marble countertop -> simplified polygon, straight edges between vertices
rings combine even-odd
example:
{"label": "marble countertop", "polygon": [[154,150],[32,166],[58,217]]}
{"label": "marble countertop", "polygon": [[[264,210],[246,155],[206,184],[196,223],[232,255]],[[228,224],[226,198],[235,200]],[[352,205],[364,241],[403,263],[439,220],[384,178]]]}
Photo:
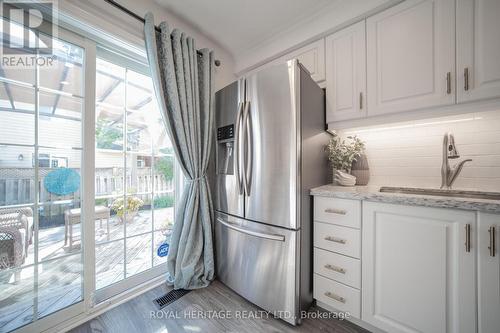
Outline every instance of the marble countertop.
{"label": "marble countertop", "polygon": [[364,200],[376,202],[428,207],[445,208],[480,211],[500,214],[500,200],[493,200],[466,198],[449,197],[411,194],[391,193],[383,193],[379,192],[380,187],[368,186],[361,186],[349,187],[330,185],[326,185],[311,189],[310,194],[316,196],[330,197],[347,199]]}

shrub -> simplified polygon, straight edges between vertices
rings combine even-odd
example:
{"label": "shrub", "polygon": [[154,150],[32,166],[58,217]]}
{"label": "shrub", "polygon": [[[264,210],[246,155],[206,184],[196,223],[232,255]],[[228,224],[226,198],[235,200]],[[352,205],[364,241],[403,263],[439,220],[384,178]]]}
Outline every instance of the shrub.
{"label": "shrub", "polygon": [[157,208],[169,208],[174,206],[174,196],[170,194],[167,195],[154,198],[154,207]]}

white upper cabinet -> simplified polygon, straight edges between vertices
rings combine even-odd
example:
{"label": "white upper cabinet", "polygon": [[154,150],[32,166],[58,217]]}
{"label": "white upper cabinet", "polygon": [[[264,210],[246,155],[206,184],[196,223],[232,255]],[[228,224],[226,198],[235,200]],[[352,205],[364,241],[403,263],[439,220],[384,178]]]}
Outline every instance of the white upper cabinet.
{"label": "white upper cabinet", "polygon": [[478,269],[478,315],[479,313],[478,323],[479,333],[498,333],[500,330],[500,254],[498,241],[500,241],[500,215],[479,213],[478,228],[478,250],[479,254]]}
{"label": "white upper cabinet", "polygon": [[325,80],[325,54],[324,39],[320,39],[288,54],[284,58],[284,60],[298,59],[298,60],[309,72],[314,81],[319,82]]}
{"label": "white upper cabinet", "polygon": [[326,38],[326,94],[327,122],[339,121],[343,120],[360,118],[366,116],[366,50],[365,27],[365,21],[362,21],[338,32],[331,35]]}
{"label": "white upper cabinet", "polygon": [[387,332],[415,332],[439,333],[443,332],[466,333],[476,332],[476,278],[475,264],[477,252],[477,245],[474,239],[476,232],[476,212],[363,202],[362,257],[362,320],[371,324]]}
{"label": "white upper cabinet", "polygon": [[367,19],[367,57],[368,115],[375,115],[412,110],[434,106],[441,106],[455,103],[455,89],[454,85],[455,77],[455,0],[408,0]]}
{"label": "white upper cabinet", "polygon": [[457,0],[457,99],[458,103],[489,98],[500,97],[500,0]]}
{"label": "white upper cabinet", "polygon": [[323,82],[325,79],[325,39],[320,39],[302,47],[264,64],[244,74],[247,75],[254,73],[276,64],[285,62],[292,59],[298,59],[299,63],[303,65],[311,75],[312,79],[316,82]]}

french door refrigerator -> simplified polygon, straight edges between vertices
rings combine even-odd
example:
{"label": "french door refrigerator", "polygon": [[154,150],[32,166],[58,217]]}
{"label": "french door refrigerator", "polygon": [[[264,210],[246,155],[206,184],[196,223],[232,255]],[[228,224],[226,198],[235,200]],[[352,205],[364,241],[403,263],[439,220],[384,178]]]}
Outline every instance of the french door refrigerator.
{"label": "french door refrigerator", "polygon": [[328,139],[325,129],[325,107],[324,92],[311,78],[308,72],[295,59],[285,63],[270,67],[230,84],[216,93],[216,178],[215,195],[216,217],[215,227],[216,247],[216,267],[219,280],[251,302],[292,324],[300,323],[300,312],[307,309],[312,301],[312,200],[308,193],[311,188],[325,183],[327,179],[327,164],[323,149]]}

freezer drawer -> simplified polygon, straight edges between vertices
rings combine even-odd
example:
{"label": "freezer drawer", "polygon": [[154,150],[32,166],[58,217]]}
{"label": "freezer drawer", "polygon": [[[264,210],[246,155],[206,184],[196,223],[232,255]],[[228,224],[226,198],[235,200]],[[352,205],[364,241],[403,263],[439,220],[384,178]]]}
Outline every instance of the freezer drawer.
{"label": "freezer drawer", "polygon": [[299,315],[299,305],[297,281],[297,243],[300,231],[294,231],[269,226],[236,218],[222,213],[216,213],[216,225],[215,229],[216,243],[216,260],[217,274],[220,281],[245,298],[265,310],[272,312],[280,318],[293,324],[296,324],[294,316]]}

